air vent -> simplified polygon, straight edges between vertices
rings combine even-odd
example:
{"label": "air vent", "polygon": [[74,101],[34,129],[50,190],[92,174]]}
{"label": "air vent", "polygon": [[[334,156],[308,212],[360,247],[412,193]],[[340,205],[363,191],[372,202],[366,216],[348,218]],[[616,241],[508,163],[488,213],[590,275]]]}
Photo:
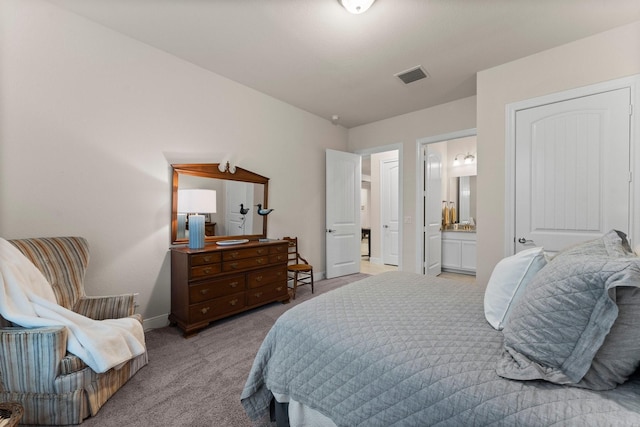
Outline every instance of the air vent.
{"label": "air vent", "polygon": [[394,75],[401,80],[406,84],[429,77],[425,70],[421,66],[417,66],[410,69],[399,73]]}

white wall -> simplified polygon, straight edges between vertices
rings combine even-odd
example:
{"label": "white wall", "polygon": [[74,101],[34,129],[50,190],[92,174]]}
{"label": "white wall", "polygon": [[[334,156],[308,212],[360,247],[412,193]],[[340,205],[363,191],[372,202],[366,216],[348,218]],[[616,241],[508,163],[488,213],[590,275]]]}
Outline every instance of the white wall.
{"label": "white wall", "polygon": [[[640,21],[630,24],[487,70],[480,72],[477,77],[478,145],[478,217],[482,219],[477,231],[478,253],[477,279],[479,283],[486,283],[496,263],[504,256],[505,186],[505,109],[507,104],[553,93],[640,73]],[[639,144],[637,140],[631,144]]]}
{"label": "white wall", "polygon": [[324,271],[324,149],[347,149],[347,131],[343,128],[122,35],[41,0],[4,0],[0,4],[0,236],[7,238],[65,235],[82,235],[89,239],[92,255],[86,280],[89,295],[139,292],[140,311],[146,319],[164,321],[170,308],[170,274],[168,248],[170,243],[171,162],[219,162],[224,160],[270,178],[269,206],[276,209],[269,217],[269,236],[298,235],[302,251],[318,272]]}
{"label": "white wall", "polygon": [[410,223],[403,223],[401,270],[415,272],[420,268],[416,264],[416,247],[419,237],[418,232],[420,220],[416,218],[416,159],[417,141],[422,138],[446,134],[465,129],[476,128],[476,97],[470,97],[365,125],[349,129],[349,151],[364,150],[399,143],[403,144],[402,156],[403,178],[403,217],[410,217]]}

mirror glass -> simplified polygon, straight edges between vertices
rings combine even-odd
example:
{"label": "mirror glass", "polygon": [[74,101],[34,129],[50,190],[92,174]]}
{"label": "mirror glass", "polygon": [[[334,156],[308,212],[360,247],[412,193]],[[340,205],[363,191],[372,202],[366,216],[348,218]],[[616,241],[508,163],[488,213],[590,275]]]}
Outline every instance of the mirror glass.
{"label": "mirror glass", "polygon": [[267,217],[258,215],[258,203],[264,208],[268,207],[268,179],[240,168],[235,168],[235,173],[227,172],[221,172],[218,168],[219,164],[196,164],[192,165],[173,165],[172,234],[172,244],[186,243],[188,239],[189,227],[187,213],[177,211],[177,208],[181,190],[192,189],[216,190],[216,212],[207,213],[203,212],[198,212],[205,216],[205,241],[214,241],[224,239],[228,236],[247,238],[266,238]]}
{"label": "mirror glass", "polygon": [[476,197],[477,193],[476,188],[476,176],[463,176],[461,177],[454,177],[449,179],[449,201],[453,201],[456,207],[456,222],[461,223],[469,223],[471,219],[476,220]]}

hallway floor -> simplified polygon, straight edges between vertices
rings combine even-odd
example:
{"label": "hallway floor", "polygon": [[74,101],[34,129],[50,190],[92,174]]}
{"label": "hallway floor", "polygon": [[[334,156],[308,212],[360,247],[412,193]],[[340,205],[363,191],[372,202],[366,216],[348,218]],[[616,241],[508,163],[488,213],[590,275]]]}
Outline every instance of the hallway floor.
{"label": "hallway floor", "polygon": [[[398,271],[398,266],[374,264],[369,261],[369,257],[367,256],[368,248],[368,243],[366,238],[361,241],[361,259],[360,272],[363,273],[373,275],[380,274],[389,271]],[[439,277],[465,282],[474,283],[476,282],[476,277],[472,275],[461,274],[449,272],[442,272]]]}

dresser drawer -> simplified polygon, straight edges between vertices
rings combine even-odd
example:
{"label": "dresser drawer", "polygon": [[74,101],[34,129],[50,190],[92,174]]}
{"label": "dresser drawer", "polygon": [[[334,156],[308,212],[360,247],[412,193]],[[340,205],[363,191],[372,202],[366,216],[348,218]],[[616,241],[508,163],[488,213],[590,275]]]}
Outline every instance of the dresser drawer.
{"label": "dresser drawer", "polygon": [[233,276],[223,279],[212,280],[190,285],[189,290],[189,303],[196,303],[208,300],[214,298],[232,294],[239,292],[244,291],[245,287],[245,275],[240,275],[238,276]]}
{"label": "dresser drawer", "polygon": [[207,264],[200,266],[192,267],[191,270],[190,278],[193,279],[205,278],[205,277],[214,275],[219,273],[222,271],[221,264]]}
{"label": "dresser drawer", "polygon": [[269,261],[271,264],[275,264],[286,263],[287,261],[287,256],[286,252],[281,254],[275,254],[269,255]]}
{"label": "dresser drawer", "polygon": [[286,279],[287,273],[286,266],[275,267],[266,269],[256,272],[249,273],[247,277],[248,288],[255,288],[263,286],[268,284],[275,283],[286,283]]}
{"label": "dresser drawer", "polygon": [[287,285],[284,281],[281,283],[273,283],[269,285],[256,288],[252,289],[247,292],[247,305],[251,306],[263,303],[263,302],[273,300],[273,299],[287,294]]}
{"label": "dresser drawer", "polygon": [[222,268],[224,272],[229,272],[258,267],[263,267],[269,265],[269,256],[264,256],[262,257],[258,257],[245,259],[241,259],[233,261],[223,261]]}
{"label": "dresser drawer", "polygon": [[269,254],[269,247],[258,247],[256,248],[241,249],[225,251],[223,254],[223,261],[229,261],[249,258],[256,257],[265,256]]}
{"label": "dresser drawer", "polygon": [[277,246],[273,246],[269,248],[269,254],[287,254],[288,250],[288,245],[279,245]]}
{"label": "dresser drawer", "polygon": [[202,253],[204,254],[191,255],[191,266],[196,266],[214,263],[217,263],[221,261],[221,253]]}
{"label": "dresser drawer", "polygon": [[198,304],[190,306],[189,313],[190,322],[193,323],[205,321],[215,318],[230,312],[240,310],[246,306],[244,293],[237,293],[234,294],[214,299]]}

